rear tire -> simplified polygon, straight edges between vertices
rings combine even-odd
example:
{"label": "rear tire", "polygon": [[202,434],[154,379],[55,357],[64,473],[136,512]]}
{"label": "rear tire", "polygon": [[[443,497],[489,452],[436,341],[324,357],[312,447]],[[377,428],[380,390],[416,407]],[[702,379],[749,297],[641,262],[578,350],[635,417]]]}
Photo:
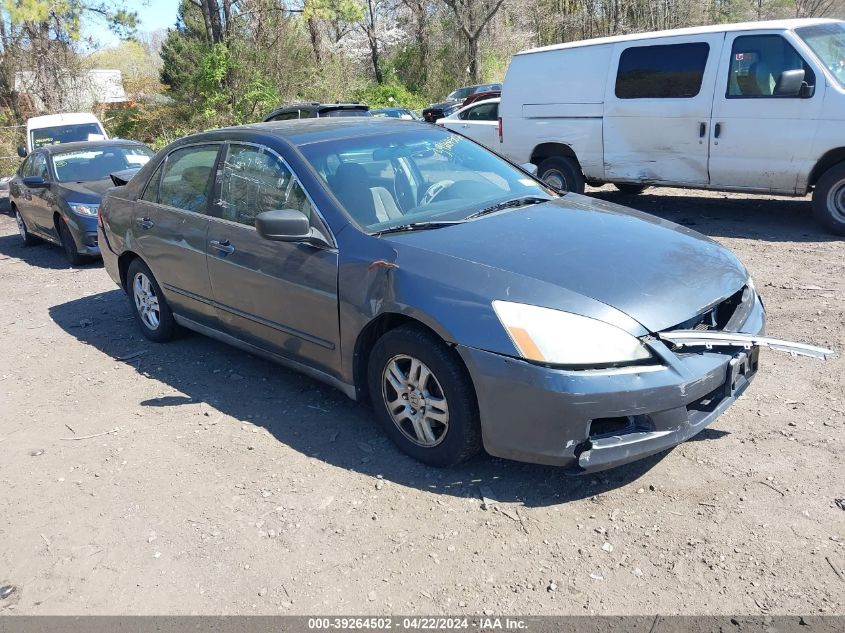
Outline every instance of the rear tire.
{"label": "rear tire", "polygon": [[585,188],[585,180],[580,167],[574,159],[564,156],[555,156],[539,162],[537,174],[538,178],[558,191],[569,191],[582,194]]}
{"label": "rear tire", "polygon": [[621,193],[628,195],[637,195],[641,193],[648,188],[648,185],[644,185],[629,183],[614,183],[615,188]]}
{"label": "rear tire", "polygon": [[168,304],[157,281],[147,265],[140,259],[136,258],[131,262],[127,271],[126,280],[127,292],[133,314],[145,337],[153,341],[162,343],[171,340],[179,330]]}
{"label": "rear tire", "polygon": [[30,233],[27,228],[24,220],[17,208],[13,207],[13,210],[18,228],[22,243],[26,246],[31,246],[37,244],[40,240]]}
{"label": "rear tire", "polygon": [[62,248],[68,261],[71,266],[78,266],[86,259],[78,251],[74,240],[69,228],[63,218],[59,218],[57,222],[57,226]]}
{"label": "rear tire", "polygon": [[813,194],[812,201],[814,216],[824,226],[837,235],[845,236],[845,163],[840,163],[827,170],[817,182]]}
{"label": "rear tire", "polygon": [[377,341],[370,355],[368,369],[368,387],[376,418],[392,441],[405,453],[429,466],[442,467],[453,466],[470,458],[482,450],[481,431],[475,390],[466,370],[454,351],[436,336],[420,327],[402,326],[387,332]]}

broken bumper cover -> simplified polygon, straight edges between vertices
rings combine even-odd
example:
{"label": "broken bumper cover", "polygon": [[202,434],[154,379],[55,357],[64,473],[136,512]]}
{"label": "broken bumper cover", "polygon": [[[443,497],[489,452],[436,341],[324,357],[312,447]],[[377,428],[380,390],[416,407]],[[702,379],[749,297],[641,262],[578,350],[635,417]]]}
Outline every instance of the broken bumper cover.
{"label": "broken bumper cover", "polygon": [[[648,342],[661,364],[594,370],[569,370],[545,367],[509,357],[462,346],[457,347],[470,372],[478,395],[484,445],[488,453],[504,458],[566,467],[573,472],[596,472],[634,461],[665,450],[694,436],[728,408],[747,387],[756,372],[757,348],[745,349],[741,346],[684,353],[683,349],[675,353],[660,339]],[[755,305],[742,328],[756,334],[764,330],[765,317],[762,305],[755,297]]]}

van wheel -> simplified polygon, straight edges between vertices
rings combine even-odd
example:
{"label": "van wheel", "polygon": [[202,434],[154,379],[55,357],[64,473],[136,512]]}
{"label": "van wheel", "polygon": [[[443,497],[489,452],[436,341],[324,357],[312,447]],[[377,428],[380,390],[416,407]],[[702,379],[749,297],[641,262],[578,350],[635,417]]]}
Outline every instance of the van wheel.
{"label": "van wheel", "polygon": [[824,173],[817,183],[814,191],[812,200],[814,215],[817,220],[835,234],[845,237],[845,163],[839,163]]}
{"label": "van wheel", "polygon": [[377,341],[370,355],[368,367],[368,386],[376,417],[388,436],[403,452],[428,465],[439,467],[453,466],[472,457],[482,449],[480,422],[474,388],[465,368],[452,350],[433,334],[421,328],[410,326],[401,326],[388,332]]}
{"label": "van wheel", "polygon": [[583,193],[585,186],[585,180],[580,168],[576,161],[570,157],[556,156],[542,160],[538,166],[537,177],[558,191],[570,191],[576,193]]}
{"label": "van wheel", "polygon": [[649,186],[630,183],[614,183],[615,188],[621,193],[628,195],[637,195],[643,192]]}

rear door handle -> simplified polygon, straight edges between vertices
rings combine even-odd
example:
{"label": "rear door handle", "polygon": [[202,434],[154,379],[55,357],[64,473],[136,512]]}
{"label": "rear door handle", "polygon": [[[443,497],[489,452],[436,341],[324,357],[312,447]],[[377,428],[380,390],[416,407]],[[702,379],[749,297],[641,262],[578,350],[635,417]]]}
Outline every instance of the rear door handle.
{"label": "rear door handle", "polygon": [[704,122],[700,122],[699,127],[699,137],[703,139],[706,133],[706,123]]}
{"label": "rear door handle", "polygon": [[141,228],[147,230],[152,228],[156,224],[149,218],[137,218],[136,221],[136,225]]}
{"label": "rear door handle", "polygon": [[230,244],[228,240],[221,241],[215,240],[211,240],[209,243],[211,247],[212,247],[223,253],[227,254],[231,254],[235,251],[235,247]]}
{"label": "rear door handle", "polygon": [[719,138],[721,130],[721,123],[716,123],[714,127],[714,138]]}

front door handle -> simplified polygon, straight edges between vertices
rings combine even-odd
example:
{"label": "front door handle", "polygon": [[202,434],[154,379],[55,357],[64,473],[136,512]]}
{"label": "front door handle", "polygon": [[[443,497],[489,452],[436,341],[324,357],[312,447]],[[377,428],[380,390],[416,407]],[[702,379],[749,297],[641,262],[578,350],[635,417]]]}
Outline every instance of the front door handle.
{"label": "front door handle", "polygon": [[136,225],[141,228],[145,230],[151,229],[155,224],[150,218],[140,218],[136,219]]}
{"label": "front door handle", "polygon": [[699,137],[703,139],[706,133],[706,123],[704,122],[700,122],[699,127]]}
{"label": "front door handle", "polygon": [[721,130],[721,123],[716,123],[714,127],[714,138],[719,138]]}
{"label": "front door handle", "polygon": [[226,254],[230,254],[235,251],[235,247],[230,244],[228,240],[221,241],[215,240],[211,240],[209,243],[211,247]]}

